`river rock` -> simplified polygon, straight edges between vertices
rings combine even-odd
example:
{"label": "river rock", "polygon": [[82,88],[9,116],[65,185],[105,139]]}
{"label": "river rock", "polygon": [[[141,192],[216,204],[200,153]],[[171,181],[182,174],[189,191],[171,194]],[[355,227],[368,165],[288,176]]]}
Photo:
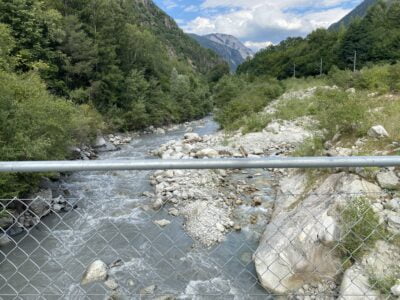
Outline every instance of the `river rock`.
{"label": "river rock", "polygon": [[111,278],[107,279],[104,283],[104,284],[107,288],[111,290],[115,290],[119,288],[119,285],[118,284],[114,279]]}
{"label": "river rock", "polygon": [[201,158],[217,158],[219,155],[218,151],[215,150],[210,148],[206,148],[201,150],[196,153],[196,157]]}
{"label": "river rock", "polygon": [[395,211],[400,211],[400,198],[395,198],[385,203],[384,207],[387,209]]}
{"label": "river rock", "polygon": [[184,140],[187,142],[193,143],[194,142],[198,142],[202,141],[202,138],[196,133],[186,133],[184,136]]}
{"label": "river rock", "polygon": [[395,296],[399,296],[400,298],[400,284],[399,284],[397,285],[396,285],[392,287],[391,288],[391,293]]}
{"label": "river rock", "polygon": [[51,212],[52,192],[49,188],[48,190],[42,190],[36,194],[31,198],[35,198],[29,203],[29,210],[33,213],[38,217],[41,218],[47,215]]}
{"label": "river rock", "polygon": [[380,138],[389,137],[389,135],[385,128],[381,125],[376,125],[369,129],[368,134],[368,136],[375,138]]}
{"label": "river rock", "polygon": [[107,277],[107,266],[104,262],[100,260],[96,260],[88,266],[82,278],[81,283],[83,285],[85,285],[96,282],[105,281]]}
{"label": "river rock", "polygon": [[107,143],[104,137],[102,136],[98,136],[95,141],[94,145],[92,146],[95,148],[99,148],[104,147],[108,144]]}
{"label": "river rock", "polygon": [[165,131],[163,128],[158,128],[153,132],[156,134],[161,135],[165,135],[166,132]]}
{"label": "river rock", "polygon": [[150,286],[149,286],[140,290],[140,294],[143,295],[149,295],[154,294],[156,289],[156,285],[152,285]]}
{"label": "river rock", "polygon": [[389,229],[390,229],[396,233],[399,233],[400,229],[400,215],[397,213],[390,211],[387,214],[387,218]]}
{"label": "river rock", "polygon": [[[284,294],[298,289],[307,284],[326,278],[335,278],[341,268],[340,258],[335,255],[330,245],[338,243],[338,223],[335,215],[340,207],[347,204],[351,197],[343,195],[364,194],[368,196],[381,190],[379,187],[364,180],[354,174],[341,173],[331,175],[322,182],[317,189],[308,195],[303,193],[294,196],[286,193],[279,194],[275,205],[275,210],[270,222],[267,226],[254,257],[255,265],[258,276],[263,287],[275,294]],[[296,190],[305,192],[305,186],[298,186]],[[285,182],[294,182],[286,177]],[[290,189],[286,185],[284,190]]]}
{"label": "river rock", "polygon": [[5,246],[11,243],[12,241],[10,237],[6,234],[2,233],[0,233],[0,247]]}
{"label": "river rock", "polygon": [[0,228],[6,228],[10,226],[14,223],[14,219],[13,215],[10,210],[4,210],[0,212],[1,213],[0,218]]}
{"label": "river rock", "polygon": [[400,183],[399,179],[393,171],[382,171],[378,173],[376,177],[378,183],[382,188],[387,189],[392,189],[390,190],[398,189],[399,187],[399,183]]}
{"label": "river rock", "polygon": [[161,227],[164,227],[170,224],[171,222],[165,219],[161,220],[158,220],[154,221],[155,224]]}

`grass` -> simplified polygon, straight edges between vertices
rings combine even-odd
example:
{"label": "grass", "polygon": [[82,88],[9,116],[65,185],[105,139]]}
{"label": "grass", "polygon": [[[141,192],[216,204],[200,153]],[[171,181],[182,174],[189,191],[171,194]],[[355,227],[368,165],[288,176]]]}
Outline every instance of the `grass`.
{"label": "grass", "polygon": [[268,115],[257,113],[259,114],[255,113],[247,117],[245,117],[241,119],[241,123],[242,133],[245,134],[252,132],[256,132],[261,131],[272,121],[272,117]]}
{"label": "grass", "polygon": [[294,91],[315,87],[324,86],[328,84],[328,78],[324,77],[309,77],[307,78],[290,78],[283,81],[284,86],[287,91]]}
{"label": "grass", "polygon": [[305,140],[292,154],[292,156],[298,157],[317,156],[322,155],[322,154],[324,150],[324,141],[322,137],[313,137]]}
{"label": "grass", "polygon": [[370,249],[373,247],[376,241],[385,235],[382,227],[379,223],[379,218],[373,210],[369,200],[363,197],[354,198],[340,213],[341,235],[340,246],[340,250],[344,262],[348,261],[352,262],[359,261],[362,256]]}
{"label": "grass", "polygon": [[9,212],[8,214],[7,210],[4,209],[0,211],[0,218],[7,217],[9,216]]}
{"label": "grass", "polygon": [[391,294],[391,287],[392,287],[397,284],[399,276],[400,276],[400,269],[397,270],[397,271],[382,278],[378,278],[376,275],[372,274],[369,275],[368,281],[371,288],[380,292],[380,294],[386,296],[384,297],[388,297],[384,299],[399,299]]}

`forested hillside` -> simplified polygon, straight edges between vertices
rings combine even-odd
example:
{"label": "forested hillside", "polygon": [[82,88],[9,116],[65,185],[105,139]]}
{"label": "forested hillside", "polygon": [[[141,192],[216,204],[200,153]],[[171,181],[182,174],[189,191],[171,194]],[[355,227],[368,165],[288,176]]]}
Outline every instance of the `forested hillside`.
{"label": "forested hillside", "polygon": [[[157,126],[174,122],[180,122],[203,116],[211,111],[209,81],[217,80],[228,67],[217,55],[203,48],[181,31],[172,19],[147,0],[71,0],[67,1],[51,0],[0,0],[0,160],[50,160],[68,158],[70,146],[87,143],[107,126],[110,130],[135,130],[151,125]],[[32,176],[22,175],[0,175],[0,197],[12,197],[28,190],[34,181]]]}
{"label": "forested hillside", "polygon": [[173,121],[178,122],[203,115],[210,110],[207,94],[207,84],[205,77],[213,68],[221,62],[216,55],[201,47],[178,28],[174,21],[160,10],[150,1],[129,0],[129,1],[82,0],[64,1],[48,0],[44,1],[22,0],[17,1],[4,0],[0,2],[0,22],[6,25],[15,41],[11,54],[15,60],[15,71],[22,72],[37,70],[46,83],[51,93],[70,99],[75,103],[89,103],[105,115],[117,129],[136,129],[152,124],[160,124]]}
{"label": "forested hillside", "polygon": [[363,2],[359,4],[359,5],[343,18],[338,22],[333,24],[328,28],[331,30],[339,30],[341,26],[343,26],[347,27],[354,19],[359,18],[364,18],[367,13],[369,8],[378,2],[378,0],[364,0]]}
{"label": "forested hillside", "polygon": [[255,75],[263,75],[275,77],[282,79],[294,76],[295,71],[297,77],[310,76],[325,74],[335,67],[342,69],[353,68],[356,54],[356,68],[360,69],[368,64],[379,63],[392,63],[400,59],[400,1],[396,0],[389,7],[384,1],[380,1],[368,11],[364,19],[358,19],[351,23],[347,29],[343,27],[338,31],[332,31],[321,29],[314,31],[305,38],[290,38],[275,46],[271,46],[260,52],[251,60],[239,66],[238,73],[243,73]]}

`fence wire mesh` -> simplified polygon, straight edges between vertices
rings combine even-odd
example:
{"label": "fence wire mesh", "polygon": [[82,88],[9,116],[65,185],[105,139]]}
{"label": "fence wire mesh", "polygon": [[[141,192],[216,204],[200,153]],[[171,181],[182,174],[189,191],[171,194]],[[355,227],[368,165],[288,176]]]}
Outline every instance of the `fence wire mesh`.
{"label": "fence wire mesh", "polygon": [[[43,193],[32,199],[4,199],[0,201],[0,299],[262,299],[274,299],[278,296],[288,299],[395,299],[393,291],[400,277],[400,212],[400,201],[393,192],[310,192],[298,194],[273,191],[274,182],[270,182],[265,190],[255,189],[247,182],[258,178],[251,174],[246,176],[246,182],[233,178],[238,194],[227,193],[222,202],[204,201],[204,205],[193,207],[191,216],[171,198],[156,206],[154,200],[155,195],[149,192],[138,191],[137,195],[101,196],[101,187],[98,193],[87,192],[84,197],[60,196],[56,197]],[[217,210],[225,205],[228,209],[229,220],[222,220],[225,216]],[[189,190],[187,204],[196,202],[195,195],[191,198]]]}

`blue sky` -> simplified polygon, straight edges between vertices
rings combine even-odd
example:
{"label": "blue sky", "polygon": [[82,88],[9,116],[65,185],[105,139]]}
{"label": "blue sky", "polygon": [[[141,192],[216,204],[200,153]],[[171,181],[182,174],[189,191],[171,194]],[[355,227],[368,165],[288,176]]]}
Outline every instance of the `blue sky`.
{"label": "blue sky", "polygon": [[180,27],[185,31],[199,34],[220,33],[232,34],[237,37],[250,48],[257,50],[273,43],[277,43],[290,36],[304,36],[314,29],[321,27],[327,27],[340,19],[355,7],[363,1],[360,0],[246,0],[154,0],[156,4],[174,18]]}

